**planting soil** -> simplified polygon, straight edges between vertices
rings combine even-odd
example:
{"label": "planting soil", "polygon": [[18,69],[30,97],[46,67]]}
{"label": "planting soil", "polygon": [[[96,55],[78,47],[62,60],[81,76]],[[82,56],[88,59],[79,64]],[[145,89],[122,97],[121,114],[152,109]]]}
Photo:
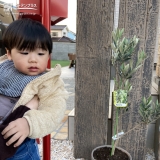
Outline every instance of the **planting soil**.
{"label": "planting soil", "polygon": [[130,160],[127,154],[121,151],[122,150],[115,149],[115,153],[112,157],[111,154],[111,148],[105,147],[101,148],[100,148],[94,151],[93,155],[94,159],[99,160]]}

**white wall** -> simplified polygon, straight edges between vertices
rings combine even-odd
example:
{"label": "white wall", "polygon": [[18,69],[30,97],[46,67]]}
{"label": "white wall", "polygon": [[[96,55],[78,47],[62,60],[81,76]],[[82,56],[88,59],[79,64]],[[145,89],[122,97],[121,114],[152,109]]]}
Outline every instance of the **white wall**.
{"label": "white wall", "polygon": [[[62,31],[62,36],[64,36],[68,37],[67,36],[68,31],[65,27]],[[65,35],[63,33],[67,33]]]}
{"label": "white wall", "polygon": [[[62,31],[60,30],[51,30],[51,34],[53,32],[58,32],[58,36],[56,37],[62,37]],[[52,37],[53,37],[53,36],[52,35]]]}

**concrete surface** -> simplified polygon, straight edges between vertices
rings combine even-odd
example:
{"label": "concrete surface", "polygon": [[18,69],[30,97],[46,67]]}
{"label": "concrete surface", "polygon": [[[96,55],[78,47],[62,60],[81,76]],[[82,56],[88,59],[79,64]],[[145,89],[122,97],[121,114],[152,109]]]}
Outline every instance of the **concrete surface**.
{"label": "concrete surface", "polygon": [[70,68],[68,66],[66,67],[62,67],[62,71],[61,76],[65,84],[65,87],[66,89],[69,93],[69,97],[67,101],[67,106],[65,114],[63,119],[55,131],[51,134],[51,138],[57,140],[67,140],[68,138],[68,115],[72,110],[74,107],[75,91],[75,77],[74,79],[75,73],[75,69],[74,67]]}

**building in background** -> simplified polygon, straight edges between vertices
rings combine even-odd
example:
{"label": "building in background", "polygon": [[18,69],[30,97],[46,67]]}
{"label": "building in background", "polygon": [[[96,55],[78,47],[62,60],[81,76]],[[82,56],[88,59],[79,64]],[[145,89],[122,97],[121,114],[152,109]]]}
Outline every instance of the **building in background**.
{"label": "building in background", "polygon": [[51,30],[50,33],[52,38],[55,37],[59,37],[60,38],[64,36],[69,38],[73,40],[76,40],[76,34],[74,32],[70,31],[68,27],[66,26],[68,25],[53,25],[55,26],[51,26]]}
{"label": "building in background", "polygon": [[60,37],[67,36],[67,34],[69,30],[67,26],[65,25],[54,25],[53,27],[52,25],[50,29],[52,30],[50,31],[51,37]]}
{"label": "building in background", "polygon": [[68,25],[53,25],[55,26],[51,26],[51,30],[50,32],[52,39],[53,44],[53,48],[51,56],[52,61],[53,60],[69,60],[68,54],[70,53],[75,54],[76,50],[76,34],[74,32],[70,31],[68,27],[66,26]]}

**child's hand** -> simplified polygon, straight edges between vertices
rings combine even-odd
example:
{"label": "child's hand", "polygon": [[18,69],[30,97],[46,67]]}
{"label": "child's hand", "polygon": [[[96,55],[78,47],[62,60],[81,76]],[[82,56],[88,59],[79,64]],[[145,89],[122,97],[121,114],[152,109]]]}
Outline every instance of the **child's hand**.
{"label": "child's hand", "polygon": [[38,97],[39,96],[35,96],[30,100],[32,101],[30,101],[25,105],[31,109],[38,109],[39,102]]}
{"label": "child's hand", "polygon": [[15,142],[16,141],[17,141],[14,145],[14,147],[16,147],[20,145],[24,141],[27,136],[28,138],[29,132],[29,126],[27,120],[24,118],[20,118],[16,120],[11,122],[2,132],[2,135],[4,135],[4,139],[6,139],[12,135],[13,135],[6,144],[8,146]]}

